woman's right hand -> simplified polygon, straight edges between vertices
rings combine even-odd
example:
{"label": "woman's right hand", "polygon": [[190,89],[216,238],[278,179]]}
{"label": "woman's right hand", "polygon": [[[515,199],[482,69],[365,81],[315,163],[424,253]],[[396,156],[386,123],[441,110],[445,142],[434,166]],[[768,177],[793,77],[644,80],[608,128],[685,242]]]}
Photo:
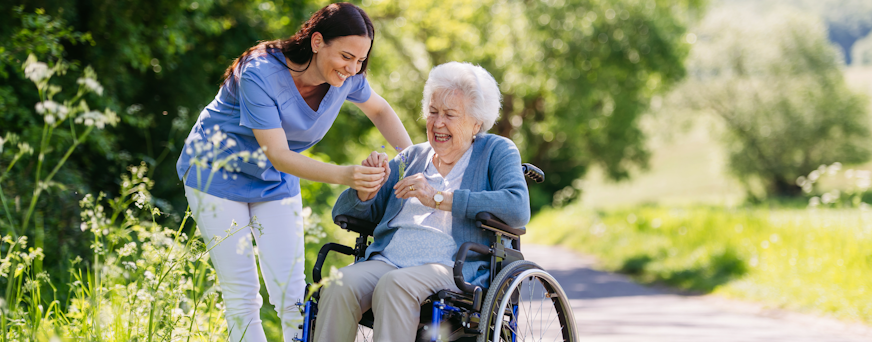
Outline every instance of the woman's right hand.
{"label": "woman's right hand", "polygon": [[388,180],[390,173],[390,168],[388,164],[388,157],[386,153],[372,152],[366,159],[362,161],[361,166],[351,166],[351,183],[346,184],[357,190],[359,199],[363,201],[369,200],[375,196],[383,184]]}

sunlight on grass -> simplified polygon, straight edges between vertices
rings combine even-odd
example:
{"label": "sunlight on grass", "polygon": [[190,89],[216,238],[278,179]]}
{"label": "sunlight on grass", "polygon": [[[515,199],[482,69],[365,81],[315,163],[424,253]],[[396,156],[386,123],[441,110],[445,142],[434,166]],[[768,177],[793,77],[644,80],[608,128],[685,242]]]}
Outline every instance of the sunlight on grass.
{"label": "sunlight on grass", "polygon": [[560,244],[599,257],[603,269],[627,273],[644,283],[661,283],[696,292],[711,292],[737,298],[754,300],[773,306],[831,315],[842,319],[872,323],[872,302],[869,298],[872,275],[872,257],[867,249],[872,242],[872,212],[855,209],[782,209],[742,208],[732,209],[702,206],[668,207],[647,206],[634,209],[597,212],[577,207],[542,212],[529,224],[528,242],[549,244]]}

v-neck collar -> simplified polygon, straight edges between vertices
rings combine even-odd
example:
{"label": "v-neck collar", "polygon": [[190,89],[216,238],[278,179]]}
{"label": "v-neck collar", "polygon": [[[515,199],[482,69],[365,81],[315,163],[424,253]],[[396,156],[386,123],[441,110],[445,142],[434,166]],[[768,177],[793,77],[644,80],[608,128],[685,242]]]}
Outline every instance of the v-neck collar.
{"label": "v-neck collar", "polygon": [[[290,71],[289,69],[285,78],[287,85],[291,90],[293,96],[298,104],[298,108],[300,109],[310,117],[314,119],[324,114],[328,106],[327,104],[331,102],[335,94],[337,88],[328,84],[329,88],[327,92],[319,103],[318,109],[317,111],[312,109],[302,96],[296,86]],[[284,59],[285,57],[283,54],[279,53],[280,58]]]}

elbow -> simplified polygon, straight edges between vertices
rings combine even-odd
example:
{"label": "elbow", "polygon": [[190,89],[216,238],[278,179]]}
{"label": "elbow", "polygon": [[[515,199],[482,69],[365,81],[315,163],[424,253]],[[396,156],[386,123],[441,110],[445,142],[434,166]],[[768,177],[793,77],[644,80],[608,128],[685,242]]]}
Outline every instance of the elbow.
{"label": "elbow", "polygon": [[511,226],[516,227],[522,227],[527,225],[531,219],[531,212],[530,208],[529,197],[525,191],[512,191],[511,198],[512,198],[510,208],[514,208],[509,212],[512,214],[507,217],[505,222]]}

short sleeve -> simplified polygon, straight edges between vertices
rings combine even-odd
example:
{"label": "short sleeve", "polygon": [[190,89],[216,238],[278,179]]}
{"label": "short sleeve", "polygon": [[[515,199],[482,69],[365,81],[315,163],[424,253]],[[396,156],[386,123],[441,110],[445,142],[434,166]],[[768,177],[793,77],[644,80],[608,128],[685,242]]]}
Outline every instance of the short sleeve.
{"label": "short sleeve", "polygon": [[356,83],[352,84],[353,87],[346,98],[348,100],[355,103],[361,103],[366,102],[370,98],[372,91],[365,76],[363,75],[356,75],[351,78],[353,79],[357,78]]}
{"label": "short sleeve", "polygon": [[240,112],[240,125],[246,127],[253,129],[266,129],[281,128],[281,118],[275,101],[268,92],[268,88],[264,81],[254,72],[244,72],[242,76],[238,87]]}

